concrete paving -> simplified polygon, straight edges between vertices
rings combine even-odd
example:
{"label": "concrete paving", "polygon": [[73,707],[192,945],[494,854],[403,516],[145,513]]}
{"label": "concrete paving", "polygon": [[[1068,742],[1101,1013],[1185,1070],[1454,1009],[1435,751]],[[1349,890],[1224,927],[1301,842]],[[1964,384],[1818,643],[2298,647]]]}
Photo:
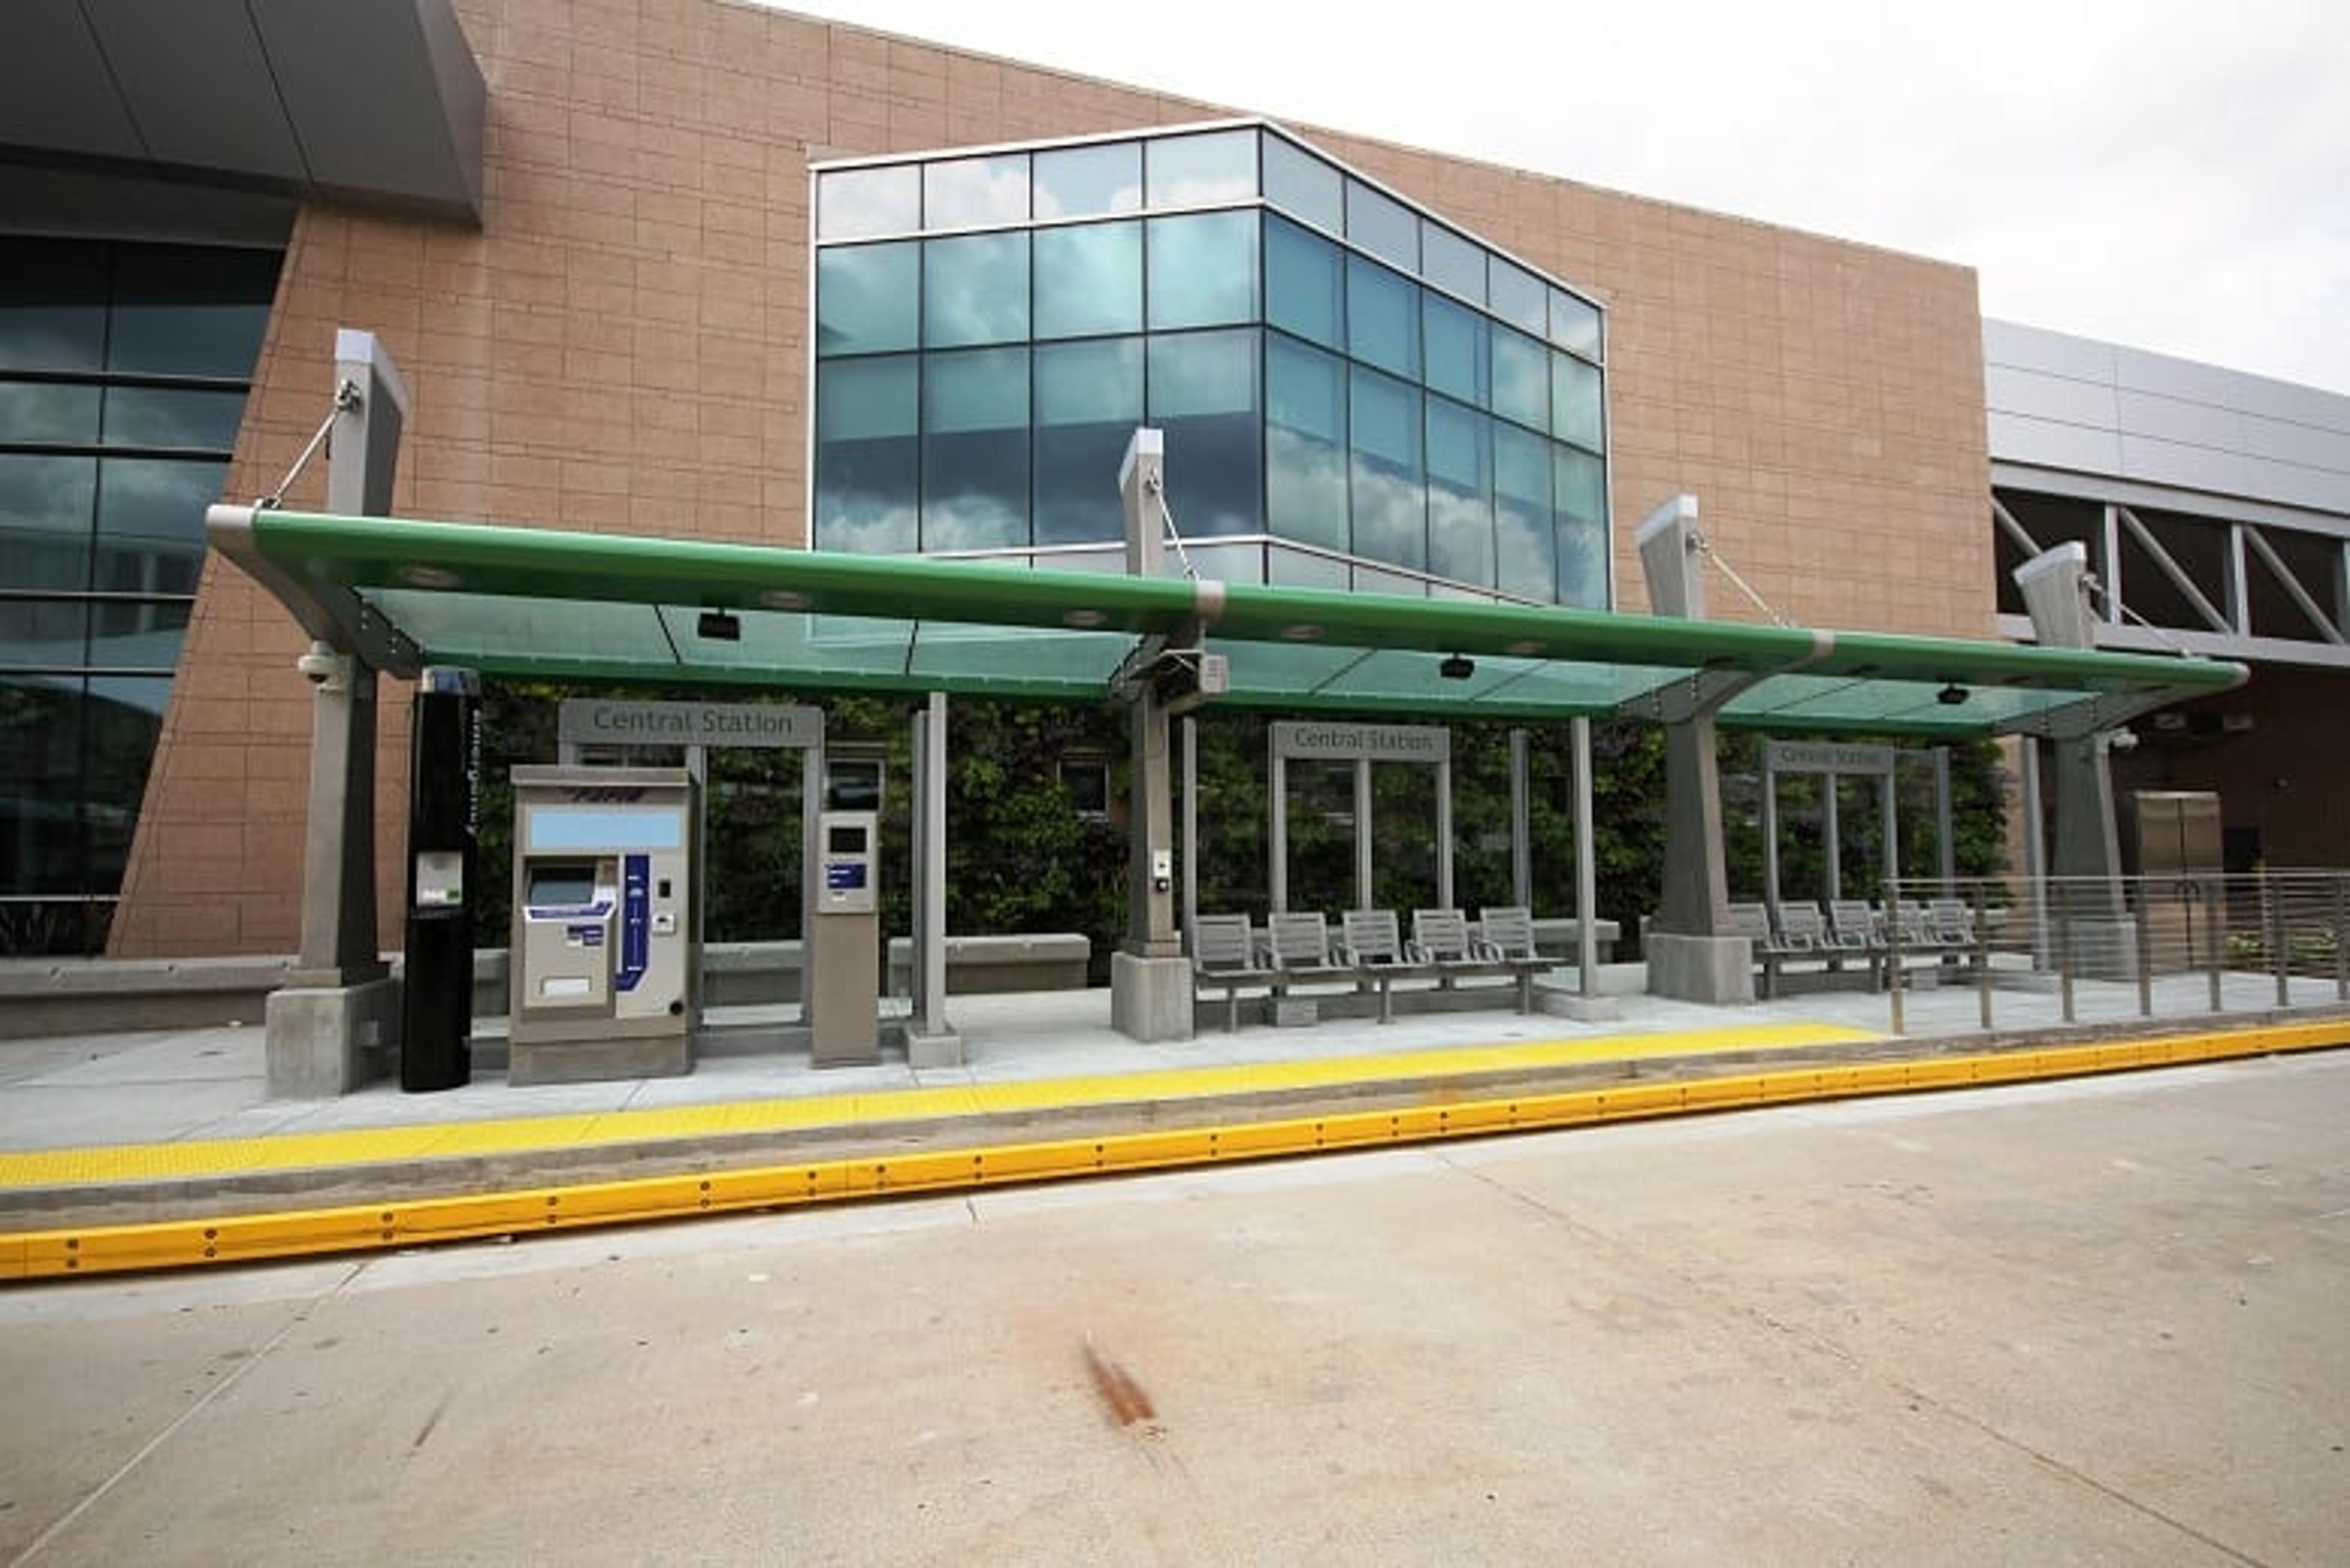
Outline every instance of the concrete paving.
{"label": "concrete paving", "polygon": [[[21,1564],[368,1562],[792,1563],[2331,1563],[2350,1532],[2350,1338],[2340,1331],[2350,1251],[2350,1054],[2330,1053],[2089,1081],[1829,1106],[378,1257],[0,1291],[0,1560]],[[1151,1407],[1088,1367],[1087,1343]]]}

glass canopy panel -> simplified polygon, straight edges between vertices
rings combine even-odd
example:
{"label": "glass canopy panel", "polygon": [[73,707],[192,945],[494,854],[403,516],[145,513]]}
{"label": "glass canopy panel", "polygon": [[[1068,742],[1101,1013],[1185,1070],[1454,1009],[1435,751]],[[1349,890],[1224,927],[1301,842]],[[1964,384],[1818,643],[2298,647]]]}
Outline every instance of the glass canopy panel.
{"label": "glass canopy panel", "polygon": [[1034,156],[1034,216],[1040,221],[1138,212],[1142,204],[1141,148],[1139,142],[1119,142],[1040,151]]}
{"label": "glass canopy panel", "polygon": [[1030,217],[1029,157],[1024,152],[1000,155],[937,161],[923,166],[924,225],[931,230],[1020,223]]}
{"label": "glass canopy panel", "polygon": [[1020,341],[1029,336],[1029,235],[1024,233],[966,235],[923,242],[922,338],[926,348],[951,348]]}
{"label": "glass canopy panel", "polygon": [[1041,338],[1139,332],[1143,323],[1142,226],[1134,221],[1040,230],[1035,234],[1035,332]]}
{"label": "glass canopy panel", "polygon": [[1257,195],[1257,132],[1252,129],[1228,131],[1156,138],[1145,143],[1146,202],[1153,209],[1248,201]]}
{"label": "glass canopy panel", "polygon": [[537,662],[590,662],[614,668],[641,668],[650,675],[678,665],[678,657],[654,606],[550,598],[516,599],[509,597],[400,588],[368,589],[361,595],[432,659],[475,664],[492,672],[527,668]]}
{"label": "glass canopy panel", "polygon": [[833,171],[818,175],[817,237],[826,241],[915,233],[920,226],[921,189],[920,166],[909,164],[880,168]]}
{"label": "glass canopy panel", "polygon": [[1274,134],[1263,137],[1264,197],[1270,203],[1332,234],[1343,234],[1345,224],[1344,178],[1336,168]]}
{"label": "glass canopy panel", "polygon": [[918,677],[993,680],[1032,689],[1041,684],[1068,684],[1093,695],[1101,692],[1136,641],[1124,633],[1005,628],[928,621],[920,623],[911,640],[906,671]]}
{"label": "glass canopy panel", "polygon": [[1947,705],[1937,700],[1940,688],[1931,683],[1791,674],[1773,676],[1730,702],[1723,712],[1728,721],[1787,728],[1865,729],[1874,726],[1920,726],[1963,732],[1994,725],[2009,725],[2051,708],[2090,699],[2087,691],[1968,687],[1966,702]]}

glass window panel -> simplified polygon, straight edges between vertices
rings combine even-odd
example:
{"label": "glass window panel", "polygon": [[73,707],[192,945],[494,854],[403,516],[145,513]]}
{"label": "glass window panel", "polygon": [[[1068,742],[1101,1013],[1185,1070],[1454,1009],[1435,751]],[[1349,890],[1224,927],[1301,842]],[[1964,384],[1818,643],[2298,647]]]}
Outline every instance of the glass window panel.
{"label": "glass window panel", "polygon": [[108,338],[108,367],[125,371],[220,376],[242,379],[251,377],[270,310],[279,263],[276,252],[143,244],[116,246],[114,302]]}
{"label": "glass window panel", "polygon": [[1548,286],[1533,274],[1495,254],[1489,262],[1490,306],[1495,315],[1537,337],[1546,334],[1548,324]]}
{"label": "glass window panel", "polygon": [[1491,326],[1484,317],[1432,292],[1423,291],[1425,380],[1431,389],[1481,408],[1492,406]]}
{"label": "glass window panel", "polygon": [[1558,564],[1558,602],[1586,608],[1607,608],[1607,533],[1605,505],[1605,468],[1600,459],[1569,449],[1555,448],[1555,521]]}
{"label": "glass window panel", "polygon": [[93,668],[164,670],[174,669],[190,617],[191,602],[182,599],[137,602],[104,601],[91,606],[89,662]]}
{"label": "glass window panel", "polygon": [[924,226],[934,229],[1026,222],[1029,216],[1029,158],[1024,152],[941,161],[923,167]]}
{"label": "glass window panel", "polygon": [[80,820],[71,805],[81,794],[81,727],[84,685],[80,677],[0,676],[0,774],[12,786],[0,792],[0,894],[78,893],[83,885]]}
{"label": "glass window panel", "polygon": [[1482,587],[1494,585],[1495,561],[1491,421],[1486,416],[1441,398],[1430,398],[1427,409],[1430,566],[1435,576]]}
{"label": "glass window panel", "polygon": [[103,363],[108,247],[93,243],[16,239],[0,241],[0,369],[95,370]]}
{"label": "glass window panel", "polygon": [[99,434],[100,389],[95,386],[0,381],[0,441],[94,444]]}
{"label": "glass window panel", "polygon": [[1552,410],[1552,431],[1555,435],[1592,451],[1599,451],[1603,444],[1601,374],[1596,368],[1565,353],[1551,353]]}
{"label": "glass window panel", "polygon": [[88,835],[88,886],[91,891],[112,892],[120,886],[171,687],[169,677],[93,676],[89,679],[83,717],[85,749],[82,797]]}
{"label": "glass window panel", "polygon": [[924,428],[920,546],[926,551],[951,551],[1024,545],[1028,543],[1029,407],[1028,349],[1014,348],[928,355],[923,367]]}
{"label": "glass window panel", "polygon": [[1480,246],[1436,223],[1423,219],[1421,225],[1423,276],[1429,281],[1481,306],[1486,303],[1486,252]]}
{"label": "glass window panel", "polygon": [[1350,548],[1347,503],[1347,365],[1338,358],[1275,336],[1268,338],[1266,356],[1266,482],[1268,530],[1276,535],[1344,552]]}
{"label": "glass window panel", "polygon": [[1274,134],[1263,137],[1264,195],[1273,204],[1332,234],[1345,233],[1344,178],[1336,168]]}
{"label": "glass window panel", "polygon": [[1497,554],[1500,585],[1516,596],[1550,603],[1556,598],[1556,557],[1552,511],[1551,446],[1546,441],[1508,424],[1493,425]]}
{"label": "glass window panel", "polygon": [[67,600],[0,600],[0,667],[78,670],[85,665],[88,633],[88,601]]}
{"label": "glass window panel", "polygon": [[105,394],[103,439],[106,445],[172,448],[226,452],[233,450],[246,397],[243,392],[112,387]]}
{"label": "glass window panel", "polygon": [[1076,544],[1123,539],[1123,514],[1116,477],[1133,431],[1144,420],[1142,339],[1128,338],[1039,346],[1035,352],[1035,541],[1039,545]]}
{"label": "glass window panel", "polygon": [[1142,193],[1141,151],[1139,143],[1121,142],[1037,152],[1034,159],[1034,215],[1040,220],[1128,213],[1140,209]]}
{"label": "glass window panel", "polygon": [[837,171],[819,174],[817,191],[818,211],[817,235],[826,241],[915,233],[920,226],[920,168],[911,164],[880,168]]}
{"label": "glass window panel", "polygon": [[1354,179],[1346,182],[1346,234],[1356,244],[1408,272],[1417,273],[1419,265],[1418,217],[1410,209]]}
{"label": "glass window panel", "polygon": [[1145,143],[1147,202],[1153,209],[1249,200],[1257,194],[1257,133],[1250,129],[1230,131],[1154,139]]}
{"label": "glass window panel", "polygon": [[96,499],[97,462],[92,458],[0,453],[0,587],[82,591],[89,587],[90,543]]}
{"label": "glass window panel", "polygon": [[205,546],[204,513],[220,498],[229,467],[224,461],[127,459],[107,459],[99,465],[93,587],[104,592],[194,593]]}
{"label": "glass window panel", "polygon": [[1348,291],[1347,307],[1349,348],[1353,356],[1403,376],[1416,379],[1420,375],[1419,288],[1409,280],[1362,257],[1347,257]]}
{"label": "glass window panel", "polygon": [[1547,431],[1549,410],[1549,370],[1546,350],[1537,342],[1505,328],[1496,327],[1492,332],[1492,408],[1496,413]]}
{"label": "glass window panel", "polygon": [[971,235],[923,242],[922,337],[926,347],[947,348],[1024,340],[1029,333],[1029,234],[1023,233]]}
{"label": "glass window panel", "polygon": [[1595,306],[1562,289],[1553,288],[1549,294],[1549,330],[1551,342],[1596,361],[1602,358],[1602,314]]}
{"label": "glass window panel", "polygon": [[1257,317],[1257,214],[1236,211],[1148,221],[1148,321],[1153,330],[1252,322]]}
{"label": "glass window panel", "polygon": [[1343,254],[1336,245],[1278,217],[1265,218],[1265,319],[1273,325],[1330,348],[1342,347]]}
{"label": "glass window panel", "polygon": [[1035,235],[1035,332],[1039,338],[1138,332],[1142,327],[1142,238],[1139,223],[1130,222],[1084,225],[1039,231]]}
{"label": "glass window panel", "polygon": [[920,247],[918,242],[895,244],[825,249],[817,253],[816,333],[818,356],[893,351],[912,348],[919,343]]}
{"label": "glass window panel", "polygon": [[1184,537],[1261,533],[1261,421],[1257,379],[1259,333],[1246,330],[1154,337],[1148,342],[1147,419],[1165,431],[1169,504]]}
{"label": "glass window panel", "polygon": [[1357,366],[1350,373],[1351,501],[1353,554],[1374,560],[1415,569],[1427,564],[1425,486],[1422,460],[1422,394],[1415,387]]}
{"label": "glass window panel", "polygon": [[878,553],[911,553],[916,547],[920,461],[917,360],[910,356],[883,359],[838,362],[818,365],[815,542],[817,548]]}

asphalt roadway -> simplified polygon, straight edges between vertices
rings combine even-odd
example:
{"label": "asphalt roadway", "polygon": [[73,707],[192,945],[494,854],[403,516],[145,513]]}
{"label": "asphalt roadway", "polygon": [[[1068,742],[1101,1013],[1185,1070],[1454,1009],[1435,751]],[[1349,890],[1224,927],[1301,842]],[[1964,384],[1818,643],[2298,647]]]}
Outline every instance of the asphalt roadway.
{"label": "asphalt roadway", "polygon": [[0,1293],[0,1559],[11,1563],[2342,1563],[2350,1548],[2350,1053],[2339,1051],[2003,1089],[1812,1106],[1234,1168],[202,1273],[22,1285]]}

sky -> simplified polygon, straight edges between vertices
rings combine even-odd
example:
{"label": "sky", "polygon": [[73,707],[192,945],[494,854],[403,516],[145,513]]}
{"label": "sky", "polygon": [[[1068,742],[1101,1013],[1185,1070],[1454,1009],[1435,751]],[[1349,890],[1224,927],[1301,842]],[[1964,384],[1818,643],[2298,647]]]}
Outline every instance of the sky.
{"label": "sky", "polygon": [[1440,0],[1347,6],[1214,0],[1160,5],[1042,0],[793,0],[787,8],[1215,102],[1975,266],[1984,314],[2350,393],[2350,5],[2333,0],[1993,0],[1922,6],[1898,0]]}

